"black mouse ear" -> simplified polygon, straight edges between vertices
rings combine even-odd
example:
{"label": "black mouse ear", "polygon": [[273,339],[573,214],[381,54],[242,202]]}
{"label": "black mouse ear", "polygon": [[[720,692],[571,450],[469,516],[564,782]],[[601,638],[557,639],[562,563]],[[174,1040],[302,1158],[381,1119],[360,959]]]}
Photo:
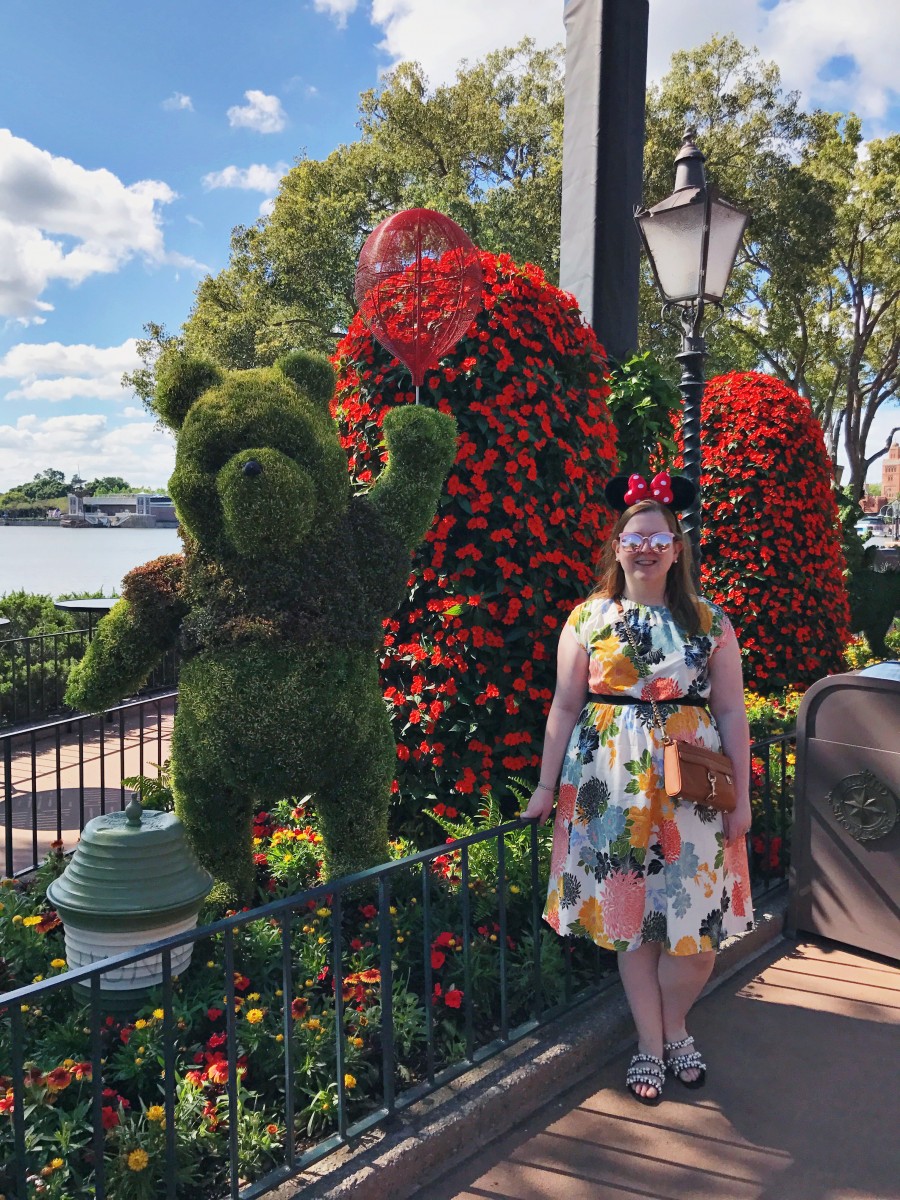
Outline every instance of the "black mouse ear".
{"label": "black mouse ear", "polygon": [[671,485],[673,496],[671,507],[677,512],[684,511],[690,507],[698,494],[698,490],[691,480],[682,475],[671,476]]}
{"label": "black mouse ear", "polygon": [[628,506],[625,502],[624,497],[629,485],[628,476],[620,475],[610,479],[605,486],[604,493],[608,504],[616,511],[624,512]]}

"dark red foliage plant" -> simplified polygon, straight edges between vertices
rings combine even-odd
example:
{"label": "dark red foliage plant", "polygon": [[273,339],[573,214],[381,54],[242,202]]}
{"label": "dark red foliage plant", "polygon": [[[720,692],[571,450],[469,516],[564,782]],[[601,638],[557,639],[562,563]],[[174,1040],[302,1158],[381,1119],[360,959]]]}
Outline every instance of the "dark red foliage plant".
{"label": "dark red foliage plant", "polygon": [[[484,307],[451,354],[427,372],[421,401],[453,414],[459,426],[458,454],[433,524],[412,562],[407,599],[386,625],[381,672],[398,748],[394,828],[411,829],[423,807],[441,800],[473,812],[487,790],[502,798],[510,777],[519,773],[536,782],[543,726],[554,686],[556,642],[568,612],[593,586],[597,554],[613,519],[602,492],[616,462],[616,435],[605,400],[608,393],[604,352],[570,296],[548,284],[539,268],[482,252]],[[355,484],[365,486],[378,476],[384,455],[379,426],[389,408],[414,402],[408,371],[377,344],[357,316],[335,354],[338,377],[335,408]]]}
{"label": "dark red foliage plant", "polygon": [[825,675],[845,670],[842,656],[849,634],[849,612],[833,474],[822,431],[808,400],[770,376],[751,372],[721,375],[708,381],[703,401],[703,478],[702,591],[729,613],[741,643],[746,687],[766,694],[789,685],[808,685]]}

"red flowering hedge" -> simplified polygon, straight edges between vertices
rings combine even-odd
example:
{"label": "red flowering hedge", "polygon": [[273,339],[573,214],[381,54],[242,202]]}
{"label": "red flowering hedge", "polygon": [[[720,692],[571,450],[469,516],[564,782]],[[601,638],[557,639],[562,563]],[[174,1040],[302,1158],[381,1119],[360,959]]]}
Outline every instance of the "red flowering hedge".
{"label": "red flowering hedge", "polygon": [[[612,520],[601,491],[614,468],[616,435],[608,409],[604,352],[592,330],[582,323],[574,298],[549,285],[537,266],[517,267],[509,257],[481,253],[485,306],[454,351],[427,375],[421,401],[454,414],[459,426],[459,448],[434,523],[413,560],[407,600],[387,625],[381,682],[392,705],[402,822],[409,822],[428,802],[504,790],[509,777],[519,771],[533,777],[539,762],[543,724],[554,686],[556,641],[565,616],[593,585],[597,552]],[[334,407],[356,484],[369,484],[381,468],[380,423],[391,406],[414,402],[408,371],[377,344],[357,316],[335,353],[338,381]]]}
{"label": "red flowering hedge", "polygon": [[742,645],[746,686],[765,693],[793,684],[809,684],[827,674],[844,670],[842,655],[849,633],[849,612],[832,467],[825,448],[822,430],[807,400],[771,376],[752,372],[721,375],[708,381],[703,401],[703,592],[730,614]]}

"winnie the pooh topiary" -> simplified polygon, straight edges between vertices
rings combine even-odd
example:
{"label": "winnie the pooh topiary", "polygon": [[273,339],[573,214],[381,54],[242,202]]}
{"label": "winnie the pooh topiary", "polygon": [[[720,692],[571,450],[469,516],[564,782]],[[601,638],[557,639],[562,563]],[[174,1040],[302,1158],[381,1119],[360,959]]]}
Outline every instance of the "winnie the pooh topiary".
{"label": "winnie the pooh topiary", "polygon": [[181,523],[185,554],[159,559],[126,575],[122,599],[101,622],[86,656],[71,674],[66,702],[96,712],[139,687],[163,653],[177,643],[182,653],[179,703],[172,740],[171,765],[176,808],[199,859],[223,885],[219,898],[249,899],[253,881],[251,831],[253,811],[284,797],[314,792],[324,843],[326,872],[332,877],[373,866],[387,858],[387,817],[396,753],[379,681],[377,654],[384,622],[405,595],[411,552],[428,530],[457,447],[454,418],[421,405],[398,408],[383,425],[387,464],[367,495],[351,495],[347,460],[329,409],[335,378],[327,360],[298,351],[266,369],[227,372],[174,354],[160,363],[153,407],[177,435],[176,467],[169,486]]}

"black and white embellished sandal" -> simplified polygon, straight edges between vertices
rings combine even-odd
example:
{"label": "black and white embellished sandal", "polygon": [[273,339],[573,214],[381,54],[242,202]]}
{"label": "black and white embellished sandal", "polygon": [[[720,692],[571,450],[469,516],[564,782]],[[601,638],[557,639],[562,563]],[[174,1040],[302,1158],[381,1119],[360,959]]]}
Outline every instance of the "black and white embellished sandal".
{"label": "black and white embellished sandal", "polygon": [[[689,1034],[686,1038],[673,1042],[665,1043],[664,1050],[666,1057],[666,1067],[671,1072],[675,1079],[688,1089],[696,1090],[705,1086],[707,1066],[699,1052],[693,1049],[679,1055],[678,1051],[685,1051],[687,1047],[693,1047],[693,1039]],[[692,1069],[697,1069],[700,1073],[695,1080],[686,1080],[681,1077],[682,1073]]]}
{"label": "black and white embellished sandal", "polygon": [[[626,1087],[639,1102],[648,1106],[656,1106],[662,1098],[662,1091],[665,1080],[666,1063],[658,1057],[637,1052],[632,1058],[626,1073]],[[643,1096],[635,1090],[635,1086],[640,1082],[656,1088],[656,1096]]]}

